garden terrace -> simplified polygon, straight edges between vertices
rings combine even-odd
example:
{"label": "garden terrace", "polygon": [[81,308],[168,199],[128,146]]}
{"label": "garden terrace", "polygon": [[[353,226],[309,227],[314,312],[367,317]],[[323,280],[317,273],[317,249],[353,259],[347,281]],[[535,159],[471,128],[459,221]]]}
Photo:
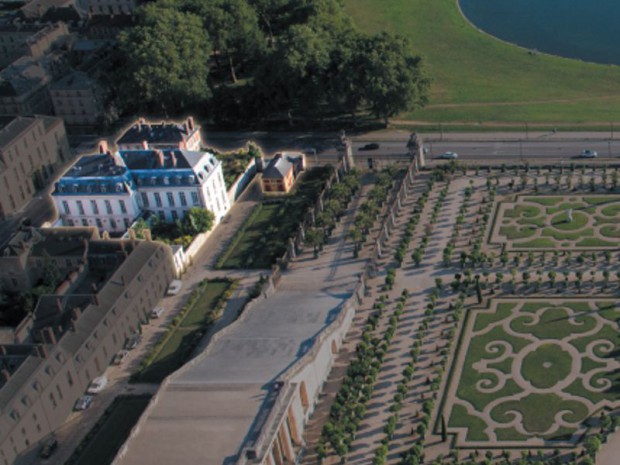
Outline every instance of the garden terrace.
{"label": "garden terrace", "polygon": [[448,422],[448,431],[457,435],[457,444],[462,447],[526,447],[531,446],[572,447],[586,431],[585,420],[605,408],[617,408],[620,404],[620,381],[617,372],[620,367],[619,342],[616,320],[620,317],[620,309],[614,300],[547,300],[499,299],[491,301],[489,308],[470,309],[454,364],[444,412]]}
{"label": "garden terrace", "polygon": [[616,195],[528,195],[518,196],[516,202],[501,202],[497,204],[496,218],[489,241],[493,244],[507,244],[507,250],[551,249],[556,250],[614,249],[620,246],[620,230],[618,226],[620,219],[620,196]]}

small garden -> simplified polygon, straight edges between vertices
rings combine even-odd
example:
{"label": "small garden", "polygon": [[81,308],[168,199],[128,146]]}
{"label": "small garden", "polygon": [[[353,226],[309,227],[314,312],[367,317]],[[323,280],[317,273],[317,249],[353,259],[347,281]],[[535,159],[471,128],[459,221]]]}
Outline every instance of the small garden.
{"label": "small garden", "polygon": [[78,446],[70,457],[64,465],[110,465],[120,448],[124,443],[150,401],[151,395],[141,395],[139,396],[118,396]]}
{"label": "small garden", "polygon": [[136,234],[137,238],[141,239],[145,238],[144,230],[149,229],[151,230],[152,239],[163,242],[170,245],[174,244],[186,247],[190,244],[198,234],[210,231],[213,227],[215,218],[214,214],[210,211],[200,207],[191,207],[183,218],[172,223],[165,222],[156,215],[152,215],[146,220],[143,218],[138,219],[132,227]]}
{"label": "small garden", "polygon": [[221,161],[224,179],[227,189],[231,187],[239,176],[245,171],[248,165],[253,158],[261,156],[261,151],[254,143],[249,143],[246,148],[233,152],[228,152],[224,153],[216,152],[214,153],[217,159]]}
{"label": "small garden", "polygon": [[132,382],[143,382],[158,383],[185,363],[189,358],[209,327],[220,317],[227,302],[236,286],[236,281],[225,279],[215,279],[201,282],[197,289],[193,291],[184,307],[173,319],[166,332],[144,360],[139,370],[132,377]]}
{"label": "small garden", "polygon": [[317,167],[309,170],[302,174],[293,192],[288,195],[264,201],[257,205],[242,227],[237,232],[229,245],[217,262],[216,268],[223,269],[268,269],[286,252],[288,245],[288,239],[296,233],[299,225],[304,219],[309,207],[315,203],[327,180],[332,175],[333,167]]}

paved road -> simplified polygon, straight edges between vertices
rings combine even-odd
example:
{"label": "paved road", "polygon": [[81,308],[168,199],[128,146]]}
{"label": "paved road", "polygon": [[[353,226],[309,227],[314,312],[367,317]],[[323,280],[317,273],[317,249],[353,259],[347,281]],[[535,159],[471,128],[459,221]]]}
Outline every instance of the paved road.
{"label": "paved road", "polygon": [[[526,133],[469,133],[423,134],[429,152],[427,157],[431,159],[447,151],[457,152],[461,160],[476,160],[496,162],[522,160],[536,161],[579,160],[578,156],[585,148],[597,151],[599,161],[620,159],[620,139],[610,133],[575,133],[530,132]],[[317,157],[309,162],[331,161],[336,159],[337,155],[336,147],[339,139],[337,132],[323,133],[280,133],[247,132],[243,133],[211,133],[207,135],[207,144],[229,151],[248,140],[255,140],[267,154],[286,149],[299,150],[306,148],[316,148]],[[405,131],[380,131],[367,134],[352,136],[355,158],[361,163],[367,163],[368,157],[379,163],[407,158],[406,143],[410,134]],[[374,150],[364,150],[364,146],[373,142],[379,144],[379,148]]]}

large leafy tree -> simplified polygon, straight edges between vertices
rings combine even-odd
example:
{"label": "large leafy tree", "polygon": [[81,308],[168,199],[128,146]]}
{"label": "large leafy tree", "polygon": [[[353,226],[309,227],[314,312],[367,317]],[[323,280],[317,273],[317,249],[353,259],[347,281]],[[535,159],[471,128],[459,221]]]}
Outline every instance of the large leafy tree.
{"label": "large leafy tree", "polygon": [[140,24],[120,36],[120,46],[125,58],[125,71],[123,75],[123,83],[118,87],[121,98],[138,108],[168,112],[175,112],[193,105],[200,105],[208,99],[210,92],[207,84],[208,72],[208,60],[212,47],[200,18],[191,13],[180,12],[170,8],[164,8],[155,3],[146,5],[142,10]]}
{"label": "large leafy tree", "polygon": [[365,100],[371,112],[376,116],[384,119],[386,126],[389,118],[401,112],[426,104],[429,82],[423,71],[421,57],[414,55],[408,42],[404,37],[384,33],[369,37],[359,37],[357,51],[360,55],[355,57],[355,65],[358,69],[349,69],[353,73],[361,73],[363,77],[362,83]]}
{"label": "large leafy tree", "polygon": [[211,230],[214,224],[215,216],[211,211],[198,207],[192,207],[183,218],[180,222],[181,229],[184,234],[194,235]]}
{"label": "large leafy tree", "polygon": [[159,5],[194,14],[200,18],[213,46],[213,57],[219,70],[227,69],[232,82],[237,82],[236,69],[239,64],[256,59],[265,47],[265,37],[259,26],[259,19],[257,13],[246,0],[162,0]]}

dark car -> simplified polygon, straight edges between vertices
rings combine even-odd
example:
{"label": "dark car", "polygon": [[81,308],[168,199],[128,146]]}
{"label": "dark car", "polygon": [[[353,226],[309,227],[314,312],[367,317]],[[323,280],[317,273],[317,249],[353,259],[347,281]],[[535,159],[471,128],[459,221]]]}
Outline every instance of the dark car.
{"label": "dark car", "polygon": [[45,441],[41,449],[39,454],[40,458],[46,459],[50,457],[56,449],[58,447],[58,443],[56,438],[52,437]]}
{"label": "dark car", "polygon": [[361,149],[358,150],[375,150],[379,148],[381,146],[377,143],[369,143],[359,148]]}

